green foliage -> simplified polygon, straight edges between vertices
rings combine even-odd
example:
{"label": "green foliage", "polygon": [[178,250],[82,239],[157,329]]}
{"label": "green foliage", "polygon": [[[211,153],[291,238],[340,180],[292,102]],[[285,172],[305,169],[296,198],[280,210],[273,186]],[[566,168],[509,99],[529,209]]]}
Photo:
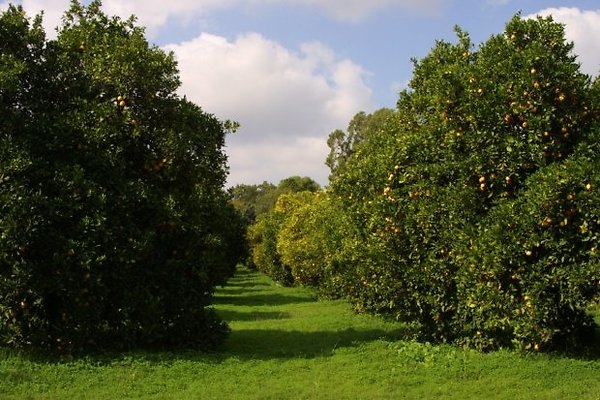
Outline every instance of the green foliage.
{"label": "green foliage", "polygon": [[317,258],[322,255],[315,247],[313,242],[309,241],[304,233],[304,228],[310,230],[306,223],[307,221],[299,220],[299,218],[309,216],[312,211],[309,206],[313,197],[319,195],[309,192],[297,192],[299,193],[285,194],[281,195],[278,199],[275,208],[275,212],[283,218],[276,239],[276,250],[280,257],[282,264],[289,267],[294,283],[305,285],[315,285],[318,280],[321,264],[317,265],[311,257]]}
{"label": "green foliage", "polygon": [[249,264],[266,274],[276,281],[285,285],[293,285],[293,277],[289,266],[282,262],[277,247],[278,237],[281,225],[285,218],[285,213],[283,209],[277,207],[277,202],[280,197],[290,193],[309,192],[314,192],[320,189],[318,183],[307,177],[294,176],[281,180],[277,186],[265,183],[258,186],[241,185],[233,188],[234,204],[241,210],[253,210],[253,213],[259,212],[255,221],[249,221],[250,224],[247,229],[247,235],[251,258]]}
{"label": "green foliage", "polygon": [[277,190],[278,195],[289,193],[296,193],[304,191],[313,192],[320,190],[320,185],[311,178],[307,177],[293,176],[284,179],[280,181],[278,185]]}
{"label": "green foliage", "polygon": [[356,146],[377,132],[393,112],[391,109],[383,108],[369,114],[361,111],[355,115],[349,124],[346,132],[338,129],[330,133],[327,142],[330,150],[325,163],[330,169],[331,173],[329,179],[333,180],[343,171],[344,166],[355,150]]}
{"label": "green foliage", "polygon": [[279,195],[287,193],[292,193],[304,191],[314,192],[320,189],[319,184],[309,177],[292,176],[281,180],[278,185],[267,182],[257,185],[239,184],[229,189],[233,204],[242,214],[248,225],[254,223],[257,217],[272,211]]}
{"label": "green foliage", "polygon": [[352,226],[336,201],[329,196],[327,192],[302,192],[295,194],[281,196],[278,203],[284,211],[285,218],[282,223],[277,239],[277,249],[283,263],[289,266],[295,283],[306,286],[311,286],[317,288],[322,296],[333,298],[341,297],[346,293],[346,288],[343,278],[343,272],[348,266],[347,260],[339,258],[347,253],[341,249],[348,244]]}
{"label": "green foliage", "polygon": [[599,159],[592,160],[572,157],[565,161],[542,169],[529,178],[521,196],[517,199],[505,202],[493,210],[480,225],[474,247],[469,251],[461,251],[465,256],[461,273],[457,280],[460,309],[457,322],[464,330],[462,336],[488,346],[509,345],[508,341],[513,340],[519,346],[539,349],[551,346],[572,348],[588,341],[594,329],[594,320],[585,312],[600,287],[600,256],[598,252],[600,233]]}
{"label": "green foliage", "polygon": [[266,181],[259,185],[240,184],[228,189],[232,199],[232,203],[241,214],[248,225],[254,223],[257,217],[269,211],[273,208],[276,198],[276,192],[277,186]]}
{"label": "green foliage", "polygon": [[[387,185],[389,168],[394,159],[397,145],[407,133],[404,127],[409,125],[413,118],[396,111],[385,120],[380,121],[381,125],[354,147],[352,155],[348,160],[344,169],[340,171],[331,183],[331,196],[340,209],[340,213],[348,220],[352,228],[347,231],[343,247],[338,248],[336,257],[344,262],[345,266],[341,273],[345,295],[347,295],[357,310],[377,313],[390,311],[390,303],[395,296],[399,299],[404,298],[402,293],[397,290],[399,278],[391,251],[385,247],[381,237],[380,226],[380,214],[387,204],[382,195],[382,188]],[[392,226],[385,229],[400,229]]]}
{"label": "green foliage", "polygon": [[401,93],[395,113],[387,119],[381,133],[371,135],[356,146],[342,171],[331,184],[333,190],[358,228],[353,249],[346,258],[357,260],[350,269],[355,273],[355,286],[348,294],[358,309],[391,313],[398,318],[419,322],[423,336],[436,341],[456,341],[484,349],[515,345],[525,348],[540,349],[572,341],[591,324],[583,311],[598,292],[599,264],[595,255],[598,214],[597,173],[598,168],[597,85],[592,87],[589,77],[580,73],[570,44],[565,43],[563,27],[549,19],[523,20],[517,15],[506,25],[506,30],[475,49],[465,33],[457,29],[458,43],[438,42],[427,57],[416,62],[410,91]]}
{"label": "green foliage", "polygon": [[254,224],[249,226],[247,235],[253,264],[258,270],[264,273],[278,283],[288,286],[293,284],[293,278],[289,267],[282,262],[279,252],[277,250],[277,239],[283,218],[283,214],[273,211],[258,218]]}
{"label": "green foliage", "polygon": [[227,329],[208,307],[215,284],[222,284],[231,276],[243,249],[241,221],[222,190],[226,176],[226,157],[222,150],[225,134],[234,124],[222,122],[174,93],[179,84],[174,57],[147,43],[142,29],[129,22],[103,15],[98,0],[85,7],[74,1],[55,40],[46,40],[38,18],[32,26],[21,8],[11,7],[0,16],[0,43],[2,59],[0,66],[0,236],[0,330],[2,342],[17,346],[53,349],[63,353],[91,348],[149,346],[194,346],[206,349],[220,343]]}

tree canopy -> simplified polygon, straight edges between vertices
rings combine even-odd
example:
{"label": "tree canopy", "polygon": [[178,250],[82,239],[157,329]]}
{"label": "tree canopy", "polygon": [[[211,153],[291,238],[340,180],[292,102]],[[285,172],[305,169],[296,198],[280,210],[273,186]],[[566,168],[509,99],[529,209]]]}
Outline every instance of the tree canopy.
{"label": "tree canopy", "polygon": [[180,84],[174,57],[145,41],[144,30],[133,21],[105,15],[98,0],[84,6],[75,0],[65,15],[56,40],[46,40],[39,16],[31,22],[21,7],[11,6],[0,15],[0,235],[0,332],[4,343],[69,351],[96,347],[173,346],[211,347],[220,342],[227,327],[207,308],[214,286],[225,282],[231,275],[243,249],[242,223],[223,190],[227,172],[224,138],[234,123],[221,121],[175,93]]}
{"label": "tree canopy", "polygon": [[344,166],[355,150],[358,144],[377,133],[377,131],[383,129],[387,120],[393,112],[391,109],[383,108],[369,114],[362,111],[356,114],[349,123],[346,132],[338,128],[329,134],[327,143],[330,151],[326,159],[325,164],[330,168],[330,180],[334,180],[336,176],[340,174]]}

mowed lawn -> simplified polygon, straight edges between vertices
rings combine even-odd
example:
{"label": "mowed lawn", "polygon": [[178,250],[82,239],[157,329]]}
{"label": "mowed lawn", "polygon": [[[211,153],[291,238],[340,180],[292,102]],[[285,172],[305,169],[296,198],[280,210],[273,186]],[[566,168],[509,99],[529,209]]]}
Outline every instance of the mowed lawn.
{"label": "mowed lawn", "polygon": [[115,399],[130,398],[155,399],[473,399],[600,399],[600,357],[583,357],[540,354],[524,354],[506,351],[483,354],[451,346],[434,346],[413,341],[411,329],[404,325],[369,316],[355,315],[345,301],[318,301],[310,289],[279,287],[263,275],[241,269],[226,287],[218,291],[215,308],[230,324],[232,332],[222,351],[208,354],[197,352],[133,352],[124,354],[91,356],[64,362],[57,362],[0,348],[0,399]]}

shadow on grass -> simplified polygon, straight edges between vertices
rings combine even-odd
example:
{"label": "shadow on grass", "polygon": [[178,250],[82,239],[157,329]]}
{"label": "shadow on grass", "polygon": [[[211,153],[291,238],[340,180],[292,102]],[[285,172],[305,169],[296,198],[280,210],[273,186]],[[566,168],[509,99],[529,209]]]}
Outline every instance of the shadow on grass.
{"label": "shadow on grass", "polygon": [[597,321],[592,333],[591,331],[586,337],[580,339],[574,347],[572,343],[570,346],[565,345],[562,347],[558,346],[549,354],[563,358],[579,359],[584,360],[600,360],[600,326]]}
{"label": "shadow on grass", "polygon": [[[140,360],[158,364],[180,360],[188,360],[201,362],[220,363],[233,357],[242,360],[257,360],[261,361],[306,358],[306,359],[331,356],[336,350],[346,348],[357,348],[364,344],[375,341],[386,341],[391,343],[400,340],[414,340],[416,331],[408,325],[391,331],[376,329],[348,329],[336,331],[288,331],[276,329],[250,329],[233,331],[219,349],[211,351],[205,351],[194,349],[134,349],[123,352],[97,352],[84,354],[65,359],[42,352],[19,350],[0,347],[0,361],[7,360],[15,358],[41,364],[60,364],[66,362],[82,362],[94,366],[127,365]],[[593,361],[600,360],[600,337],[578,351],[548,352],[548,356]],[[260,318],[288,318],[280,313],[260,313]],[[19,379],[19,375],[7,377],[0,374],[0,378],[12,380]],[[250,318],[254,314],[248,312],[247,316],[237,315],[243,313],[231,312],[241,318]]]}
{"label": "shadow on grass", "polygon": [[257,286],[270,286],[269,282],[257,282],[257,277],[261,276],[258,272],[252,271],[245,269],[238,269],[233,277],[228,280],[226,286],[238,286],[242,287]]}
{"label": "shadow on grass", "polygon": [[42,364],[53,363],[60,364],[66,362],[82,362],[96,366],[127,365],[140,360],[158,364],[178,360],[187,360],[214,363],[221,363],[232,357],[242,360],[264,360],[323,357],[332,355],[336,349],[344,348],[357,347],[362,344],[377,340],[393,341],[407,338],[407,330],[386,331],[377,329],[369,330],[356,330],[351,328],[339,331],[319,331],[315,332],[253,329],[235,331],[231,333],[222,347],[215,351],[202,351],[191,349],[156,350],[152,349],[134,349],[123,352],[99,352],[84,354],[66,359],[41,353],[4,349],[0,348],[0,360],[4,358],[17,357],[33,362]]}
{"label": "shadow on grass", "polygon": [[223,290],[226,290],[231,287],[236,288],[262,288],[272,286],[267,283],[262,282],[258,282],[251,280],[240,280],[242,281],[235,280],[231,280],[225,285],[225,289]]}
{"label": "shadow on grass", "polygon": [[250,294],[254,292],[263,292],[265,288],[243,288],[227,287],[227,288],[220,290],[215,296],[215,298],[220,296],[235,295],[241,295]]}
{"label": "shadow on grass", "polygon": [[254,294],[256,295],[240,296],[218,295],[214,297],[213,303],[217,305],[224,304],[238,306],[277,306],[294,304],[299,303],[305,303],[314,302],[315,298],[307,297],[295,296],[276,294]]}
{"label": "shadow on grass", "polygon": [[267,330],[242,330],[232,332],[223,349],[225,353],[242,359],[255,360],[262,360],[296,358],[312,358],[332,355],[335,350],[340,348],[355,347],[365,343],[380,340],[392,341],[407,338],[410,333],[407,329],[400,329],[392,331],[375,330],[356,330],[352,328],[334,332],[328,331],[307,332],[301,331]]}
{"label": "shadow on grass", "polygon": [[250,321],[271,320],[275,320],[286,319],[290,318],[289,313],[285,312],[271,312],[259,311],[243,312],[228,310],[218,310],[217,312],[220,317],[226,322],[237,321]]}
{"label": "shadow on grass", "polygon": [[[331,355],[339,348],[355,348],[367,343],[379,340],[390,341],[413,339],[416,333],[413,327],[402,326],[392,331],[374,329],[354,329],[350,328],[336,331],[291,331],[279,329],[246,329],[234,330],[220,349],[216,352],[204,352],[197,350],[134,350],[122,353],[100,353],[85,355],[77,358],[94,365],[129,363],[133,360],[146,360],[152,363],[159,363],[178,359],[205,361],[219,363],[233,357],[245,360],[263,360],[322,357]],[[311,296],[305,296],[264,293],[259,287],[271,287],[268,283],[256,282],[256,278],[246,272],[235,278],[226,287],[214,297],[214,304],[238,306],[276,306],[315,302]],[[218,314],[226,321],[249,321],[287,319],[291,316],[284,311],[255,311],[221,310],[217,309]],[[600,360],[600,330],[596,337],[589,340],[583,349],[565,349],[565,351],[550,353],[559,357],[592,360]],[[33,361],[43,363],[60,361],[42,354],[0,349],[0,362],[4,358],[11,358],[17,355]],[[0,378],[18,379],[18,376],[0,376]]]}

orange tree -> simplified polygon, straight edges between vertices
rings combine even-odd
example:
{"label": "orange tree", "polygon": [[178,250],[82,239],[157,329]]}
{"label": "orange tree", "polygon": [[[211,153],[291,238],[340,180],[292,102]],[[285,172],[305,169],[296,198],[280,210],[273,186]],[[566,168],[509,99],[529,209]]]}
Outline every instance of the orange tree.
{"label": "orange tree", "polygon": [[39,17],[32,23],[20,8],[10,6],[0,17],[0,228],[0,334],[3,343],[68,352],[92,348],[148,346],[189,346],[208,348],[219,343],[228,329],[208,307],[215,284],[223,284],[232,273],[243,248],[242,224],[222,189],[226,176],[226,157],[222,151],[225,133],[236,126],[228,122],[222,122],[176,94],[179,82],[174,58],[146,42],[143,30],[133,23],[102,14],[98,0],[85,7],[74,1],[55,40],[46,40]]}
{"label": "orange tree", "polygon": [[364,228],[362,242],[377,244],[380,263],[373,262],[370,270],[358,266],[356,282],[366,282],[353,298],[362,307],[386,310],[399,318],[418,322],[425,337],[439,341],[456,341],[483,348],[514,345],[536,349],[556,345],[586,330],[590,322],[583,309],[598,290],[598,263],[595,252],[598,228],[596,135],[597,98],[588,77],[580,73],[570,44],[565,42],[563,27],[549,19],[522,20],[517,14],[507,25],[504,33],[494,36],[475,50],[467,34],[457,29],[458,43],[438,42],[427,57],[416,62],[410,89],[401,93],[395,116],[388,121],[387,137],[365,142],[346,164],[346,171],[331,185]]}
{"label": "orange tree", "polygon": [[393,111],[387,108],[382,108],[368,115],[362,111],[356,114],[349,123],[346,131],[337,129],[329,134],[327,143],[330,150],[325,162],[331,171],[329,179],[333,180],[343,171],[345,163],[352,155],[359,143],[363,142],[371,136],[375,135],[389,117]]}
{"label": "orange tree", "polygon": [[289,266],[283,263],[281,256],[277,250],[277,240],[280,228],[284,218],[283,214],[275,209],[258,217],[256,221],[248,227],[247,234],[248,243],[252,265],[258,270],[267,275],[277,282],[284,285],[289,286],[293,284],[294,280]]}
{"label": "orange tree", "polygon": [[292,176],[281,180],[277,186],[263,183],[262,187],[268,187],[268,190],[261,191],[259,195],[255,197],[253,206],[262,211],[253,223],[247,227],[247,236],[251,265],[281,284],[290,285],[294,284],[294,277],[291,272],[290,266],[283,262],[277,247],[277,243],[281,226],[288,214],[290,202],[285,199],[291,199],[290,194],[305,192],[306,197],[309,193],[318,191],[320,188],[319,184],[309,177]]}
{"label": "orange tree", "polygon": [[[403,293],[399,283],[404,280],[402,268],[398,268],[391,249],[386,244],[385,236],[400,229],[388,216],[383,217],[383,213],[388,207],[387,197],[391,189],[387,187],[390,178],[389,169],[395,158],[399,143],[404,143],[415,121],[411,114],[396,110],[385,119],[381,119],[360,142],[354,143],[344,162],[345,167],[332,173],[330,196],[333,204],[340,209],[343,217],[352,228],[347,230],[348,237],[343,241],[344,245],[337,249],[335,258],[342,261],[344,265],[340,270],[340,281],[343,293],[348,296],[356,310],[378,313],[388,312],[399,307],[396,302],[408,299]],[[390,222],[384,226],[381,221]]]}
{"label": "orange tree", "polygon": [[351,243],[353,227],[337,202],[324,190],[316,193],[304,192],[279,196],[278,209],[284,213],[284,218],[277,237],[277,251],[280,255],[282,262],[289,267],[295,284],[310,286],[316,288],[321,296],[332,298],[342,297],[345,293],[344,289],[343,272],[348,267],[348,262],[342,258],[347,252],[341,250]]}

